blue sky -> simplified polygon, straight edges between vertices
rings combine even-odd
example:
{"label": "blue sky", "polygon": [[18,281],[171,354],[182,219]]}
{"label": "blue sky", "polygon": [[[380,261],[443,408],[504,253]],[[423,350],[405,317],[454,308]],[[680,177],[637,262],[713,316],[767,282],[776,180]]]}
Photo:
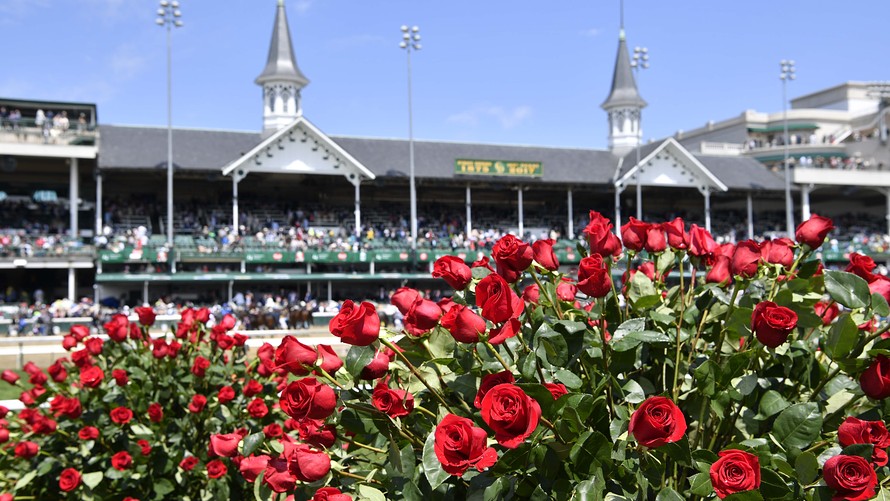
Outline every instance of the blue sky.
{"label": "blue sky", "polygon": [[[444,2],[397,0],[286,0],[299,66],[312,82],[303,92],[304,115],[328,134],[407,138],[406,54],[398,48],[400,24],[420,25],[424,49],[413,57],[415,138],[425,139],[596,148],[606,148],[606,116],[599,106],[608,94],[617,45],[618,0],[451,0]],[[836,1],[804,1],[626,0],[625,22],[629,46],[648,46],[652,67],[639,75],[640,92],[649,103],[642,117],[646,140],[735,116],[747,109],[781,111],[780,59],[795,59],[799,78],[789,85],[789,98],[852,80],[888,80],[886,22],[890,17],[890,1],[862,0],[848,6]],[[1,97],[97,102],[101,124],[166,125],[165,31],[154,24],[156,0],[1,0],[0,29],[4,42],[0,87]],[[178,126],[246,130],[261,129],[261,90],[252,82],[264,66],[275,10],[276,0],[181,0],[185,27],[173,32],[174,124]]]}

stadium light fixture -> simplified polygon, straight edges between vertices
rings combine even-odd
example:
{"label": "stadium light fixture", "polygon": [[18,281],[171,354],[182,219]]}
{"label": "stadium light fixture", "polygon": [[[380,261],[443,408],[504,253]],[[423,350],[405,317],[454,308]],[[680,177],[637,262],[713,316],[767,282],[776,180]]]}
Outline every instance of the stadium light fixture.
{"label": "stadium light fixture", "polygon": [[171,249],[174,243],[173,232],[173,165],[172,142],[172,56],[172,40],[171,33],[173,27],[182,27],[183,23],[181,19],[182,14],[179,9],[180,5],[178,1],[160,0],[157,12],[156,24],[166,28],[167,62],[167,244]]}
{"label": "stadium light fixture", "polygon": [[411,53],[421,49],[419,27],[415,26],[410,28],[406,25],[401,25],[402,36],[399,46],[406,51],[407,57],[407,82],[409,134],[409,168],[410,202],[411,246],[414,251],[417,247],[418,230],[417,223],[417,207],[414,150],[413,127],[411,63]]}
{"label": "stadium light fixture", "polygon": [[780,60],[780,66],[781,70],[780,79],[782,83],[783,119],[783,145],[784,149],[783,158],[785,185],[786,220],[788,237],[793,239],[795,230],[793,208],[793,201],[791,197],[791,178],[789,158],[789,135],[787,109],[787,83],[796,77],[795,61],[791,60]]}
{"label": "stadium light fixture", "polygon": [[[636,149],[636,164],[638,169],[635,177],[636,185],[636,216],[638,220],[642,220],[642,197],[640,177],[640,150],[642,145],[641,120],[642,110],[640,110],[640,115],[637,121],[639,139]],[[648,48],[644,47],[635,47],[633,57],[631,62],[631,66],[635,73],[649,68],[649,57]]]}

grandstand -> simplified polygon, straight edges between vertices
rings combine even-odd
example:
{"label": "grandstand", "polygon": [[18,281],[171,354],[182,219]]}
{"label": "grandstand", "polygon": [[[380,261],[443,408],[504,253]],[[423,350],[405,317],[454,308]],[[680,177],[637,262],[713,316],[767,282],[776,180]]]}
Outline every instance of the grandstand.
{"label": "grandstand", "polygon": [[[679,217],[708,228],[723,241],[776,236],[784,231],[784,186],[776,164],[782,157],[781,113],[749,113],[642,145],[641,113],[646,104],[637,91],[625,39],[621,32],[611,86],[603,106],[610,124],[609,149],[415,141],[419,228],[416,246],[409,240],[408,140],[328,135],[301,113],[300,90],[309,83],[297,65],[282,5],[278,4],[269,57],[257,82],[263,89],[263,131],[174,129],[174,245],[166,241],[166,172],[167,132],[166,128],[100,124],[95,104],[0,99],[0,105],[21,111],[21,120],[0,125],[0,291],[7,302],[41,290],[45,299],[91,297],[98,301],[108,297],[133,305],[163,296],[198,301],[223,301],[248,291],[292,291],[299,297],[375,297],[406,283],[429,290],[443,286],[428,275],[434,259],[453,252],[472,262],[484,254],[501,234],[514,233],[528,239],[555,238],[561,263],[570,266],[580,258],[575,249],[589,210],[596,210],[622,222],[639,213],[648,221]],[[887,261],[890,174],[884,99],[873,84],[852,82],[793,100],[789,115],[796,198],[800,199],[797,221],[812,211],[834,217],[841,228],[825,251],[826,260],[841,260],[853,249]],[[637,184],[646,201],[638,207]]]}

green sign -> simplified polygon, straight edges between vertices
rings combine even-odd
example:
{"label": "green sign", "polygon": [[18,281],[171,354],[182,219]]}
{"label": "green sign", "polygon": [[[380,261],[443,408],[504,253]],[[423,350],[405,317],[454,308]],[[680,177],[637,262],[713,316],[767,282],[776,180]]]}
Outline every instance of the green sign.
{"label": "green sign", "polygon": [[533,177],[538,178],[542,176],[542,162],[514,161],[490,160],[464,159],[455,159],[455,174],[466,175],[498,176],[513,177]]}

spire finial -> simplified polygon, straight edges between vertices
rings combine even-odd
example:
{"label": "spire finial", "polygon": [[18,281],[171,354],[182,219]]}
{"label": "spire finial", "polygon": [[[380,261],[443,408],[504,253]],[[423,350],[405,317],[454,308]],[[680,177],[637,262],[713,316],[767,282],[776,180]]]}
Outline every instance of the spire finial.
{"label": "spire finial", "polygon": [[284,5],[284,0],[278,0],[278,5],[279,7],[283,7]]}
{"label": "spire finial", "polygon": [[[624,1],[620,0],[620,33],[623,34],[624,32]],[[280,0],[280,4],[282,1],[284,0]]]}

